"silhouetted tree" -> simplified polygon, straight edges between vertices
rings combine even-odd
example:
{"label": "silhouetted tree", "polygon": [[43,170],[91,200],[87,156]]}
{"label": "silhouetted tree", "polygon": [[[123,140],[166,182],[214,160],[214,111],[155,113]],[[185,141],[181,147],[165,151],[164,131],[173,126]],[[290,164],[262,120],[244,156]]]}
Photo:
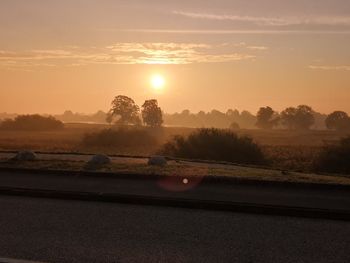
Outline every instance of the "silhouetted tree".
{"label": "silhouetted tree", "polygon": [[313,125],[315,121],[312,108],[309,106],[305,105],[301,105],[296,108],[292,107],[290,107],[281,112],[281,119],[284,125],[286,125],[289,129],[302,130],[308,130]]}
{"label": "silhouetted tree", "polygon": [[226,114],[219,111],[215,109],[213,109],[210,113],[208,117],[209,117],[209,121],[213,124],[214,127],[223,128],[227,128],[228,124],[228,120]]}
{"label": "silhouetted tree", "polygon": [[289,107],[282,111],[281,114],[281,119],[283,123],[287,128],[291,129],[295,129],[295,121],[296,117],[297,109],[293,107]]}
{"label": "silhouetted tree", "polygon": [[183,110],[180,114],[183,116],[190,116],[191,114],[190,110],[186,109],[187,110]]}
{"label": "silhouetted tree", "polygon": [[241,127],[252,128],[254,128],[256,121],[256,116],[255,116],[251,113],[248,111],[242,111],[240,116],[239,121],[237,119],[237,123],[239,123]]}
{"label": "silhouetted tree", "polygon": [[230,118],[239,118],[240,114],[238,110],[236,108],[235,110],[229,109],[228,111],[227,109],[226,115]]}
{"label": "silhouetted tree", "polygon": [[108,124],[112,124],[113,120],[113,115],[111,113],[107,113],[106,117],[106,121]]}
{"label": "silhouetted tree", "polygon": [[347,113],[346,113],[342,111],[336,111],[327,116],[329,117],[325,120],[326,126],[329,129],[341,131],[342,130],[346,130],[350,129],[350,118]]}
{"label": "silhouetted tree", "polygon": [[229,128],[232,130],[239,130],[240,128],[239,124],[237,122],[233,122],[231,123]]}
{"label": "silhouetted tree", "polygon": [[296,122],[297,120],[297,128],[302,129],[310,129],[310,128],[315,122],[314,113],[311,107],[306,105],[299,105],[297,109]]}
{"label": "silhouetted tree", "polygon": [[326,119],[328,115],[321,113],[317,112],[313,112],[314,117],[315,119],[315,123],[314,123],[312,128],[318,130],[323,130],[327,128],[325,122]]}
{"label": "silhouetted tree", "polygon": [[151,100],[146,100],[142,107],[142,114],[143,122],[147,125],[153,127],[159,127],[162,125],[163,121],[161,108],[158,105],[158,104],[157,100],[153,99]]}
{"label": "silhouetted tree", "polygon": [[258,112],[257,115],[257,121],[256,125],[258,128],[265,129],[272,129],[278,122],[278,118],[275,117],[275,111],[270,107],[261,107]]}
{"label": "silhouetted tree", "polygon": [[[141,123],[139,116],[139,108],[132,99],[126,96],[118,95],[112,102],[112,107],[110,111],[109,110],[109,115],[111,115],[112,116],[108,118],[120,117],[116,123],[125,125],[129,124],[133,124],[138,125]],[[111,119],[107,119],[107,121],[109,120]]]}

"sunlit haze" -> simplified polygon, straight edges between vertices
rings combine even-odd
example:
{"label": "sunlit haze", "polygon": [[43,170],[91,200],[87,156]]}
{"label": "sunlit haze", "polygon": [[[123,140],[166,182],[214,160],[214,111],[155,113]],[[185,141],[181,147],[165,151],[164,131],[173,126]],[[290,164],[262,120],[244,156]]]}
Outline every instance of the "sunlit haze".
{"label": "sunlit haze", "polygon": [[151,76],[151,84],[154,90],[161,90],[163,89],[165,84],[165,80],[163,76],[158,74]]}
{"label": "sunlit haze", "polygon": [[268,105],[279,112],[288,106],[306,104],[323,113],[329,113],[335,110],[343,110],[350,113],[350,2],[346,0],[297,0],[293,1],[259,0],[246,1],[240,0],[180,0],[176,1],[156,0],[86,0],[82,1],[2,0],[0,4],[0,112],[33,113],[60,113],[66,110],[89,113],[99,110],[107,111],[114,96],[122,94],[133,98],[139,106],[147,99],[157,99],[164,112],[172,113],[188,109],[192,112],[233,109],[246,110],[256,113],[259,107]]}

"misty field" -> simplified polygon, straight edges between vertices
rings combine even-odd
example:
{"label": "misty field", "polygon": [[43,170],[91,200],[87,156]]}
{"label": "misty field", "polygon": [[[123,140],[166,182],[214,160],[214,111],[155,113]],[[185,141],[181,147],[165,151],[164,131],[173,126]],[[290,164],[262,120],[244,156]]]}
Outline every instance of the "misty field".
{"label": "misty field", "polygon": [[[95,133],[111,127],[110,125],[87,124],[66,124],[64,129],[55,131],[0,131],[0,150],[7,151],[13,151],[27,149],[44,152],[67,152],[98,153],[113,154],[117,155],[148,156],[157,153],[161,146],[175,136],[180,135],[187,136],[196,129],[188,128],[166,127],[155,130],[147,130],[153,135],[155,139],[152,143],[143,145],[139,143],[130,146],[124,145],[114,146],[96,145],[92,145],[84,143],[84,138],[89,134]],[[266,130],[239,130],[235,132],[239,135],[247,135],[260,145],[265,155],[270,161],[270,166],[274,168],[281,169],[301,171],[309,171],[315,158],[323,147],[328,144],[333,144],[348,134],[331,131],[308,131]]]}
{"label": "misty field", "polygon": [[155,133],[154,135],[157,139],[152,146],[146,146],[148,147],[134,145],[131,147],[117,147],[89,146],[83,145],[83,139],[86,135],[104,130],[109,128],[116,129],[116,127],[101,124],[65,124],[65,129],[54,131],[8,131],[0,130],[0,150],[10,151],[15,150],[28,150],[48,152],[72,152],[95,153],[115,154],[136,155],[150,155],[154,153],[160,145],[173,136],[178,134],[185,135],[189,134],[194,129],[186,128],[164,128]]}

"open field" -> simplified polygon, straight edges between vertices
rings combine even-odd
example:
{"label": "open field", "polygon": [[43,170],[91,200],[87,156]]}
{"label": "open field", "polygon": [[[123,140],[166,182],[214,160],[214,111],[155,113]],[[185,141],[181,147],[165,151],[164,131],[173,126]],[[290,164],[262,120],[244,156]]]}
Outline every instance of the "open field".
{"label": "open field", "polygon": [[[18,150],[29,149],[34,151],[53,152],[72,152],[95,153],[134,155],[151,155],[157,152],[161,145],[170,139],[175,135],[188,135],[195,129],[189,128],[166,127],[161,130],[156,131],[154,135],[157,139],[157,144],[147,147],[142,146],[130,147],[110,147],[106,148],[96,147],[89,147],[82,145],[82,140],[85,134],[98,131],[110,127],[109,125],[89,124],[67,124],[64,130],[46,132],[10,131],[0,131],[0,150]],[[309,171],[314,159],[318,154],[321,148],[326,144],[333,143],[348,134],[331,131],[316,131],[294,132],[283,130],[274,130],[270,131],[258,130],[240,130],[236,132],[240,135],[248,135],[261,145],[264,152],[267,157],[271,162],[272,168],[301,171]]]}
{"label": "open field", "polygon": [[[0,131],[0,149],[4,150],[29,148],[37,150],[60,150],[73,151],[77,150],[84,134],[112,127],[108,125],[98,124],[66,124],[65,129],[57,131],[42,132],[36,131]],[[324,143],[332,143],[349,134],[332,131],[323,131],[317,130],[301,132],[300,131],[274,130],[267,131],[263,130],[250,130],[242,129],[235,132],[240,135],[247,135],[251,137],[257,142],[262,145],[271,146],[298,146],[319,147],[324,145]],[[175,135],[189,135],[195,128],[166,127],[154,134],[159,138],[159,143],[163,143]],[[118,149],[113,150],[118,152]]]}

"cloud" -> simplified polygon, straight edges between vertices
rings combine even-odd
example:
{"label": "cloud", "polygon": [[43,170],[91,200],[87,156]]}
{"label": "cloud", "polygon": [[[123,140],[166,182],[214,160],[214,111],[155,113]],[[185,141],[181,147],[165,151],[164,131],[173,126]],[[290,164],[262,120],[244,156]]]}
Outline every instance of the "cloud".
{"label": "cloud", "polygon": [[308,68],[314,70],[326,70],[343,71],[350,71],[350,66],[344,65],[331,66],[325,65],[309,65]]}
{"label": "cloud", "polygon": [[142,33],[147,34],[185,34],[190,35],[188,34],[195,35],[225,35],[248,34],[253,34],[251,35],[260,34],[272,34],[270,35],[279,34],[350,34],[350,30],[325,30],[315,29],[317,30],[311,29],[285,29],[281,30],[273,29],[263,29],[253,30],[249,29],[245,30],[232,30],[210,29],[211,30],[203,29],[153,29],[119,29],[105,28],[103,29],[98,29],[99,31],[116,32]]}
{"label": "cloud", "polygon": [[239,48],[246,45],[246,43],[217,45],[211,45],[199,43],[117,43],[104,47],[92,47],[88,48],[78,47],[62,49],[33,50],[29,51],[17,52],[0,51],[0,65],[4,66],[21,67],[54,66],[71,66],[97,64],[115,65],[122,64],[172,64],[176,65],[198,63],[215,63],[254,59],[257,57],[253,54],[248,54],[244,52],[239,52]]}
{"label": "cloud", "polygon": [[203,19],[214,20],[226,20],[233,21],[252,22],[257,24],[270,25],[286,25],[286,20],[279,18],[256,17],[252,16],[229,15],[203,13],[187,12],[179,11],[174,11],[173,14],[174,14],[191,18]]}
{"label": "cloud", "polygon": [[269,49],[268,47],[264,46],[247,46],[248,49],[254,50],[265,51]]}
{"label": "cloud", "polygon": [[281,26],[304,25],[318,25],[341,26],[350,26],[350,16],[310,16],[302,17],[298,16],[280,17],[271,17],[253,16],[231,15],[221,14],[201,13],[191,12],[177,11],[173,11],[173,14],[190,18],[197,19],[202,19],[223,21],[227,21],[246,22],[262,26]]}
{"label": "cloud", "polygon": [[31,51],[34,53],[41,54],[51,55],[60,56],[68,56],[72,55],[72,52],[71,51],[63,50],[59,49],[61,50],[35,50]]}
{"label": "cloud", "polygon": [[130,61],[131,64],[187,64],[195,62],[195,58],[205,53],[204,50],[209,50],[211,47],[205,44],[167,43],[118,43],[108,47],[112,52],[118,54],[122,53],[127,54],[132,58]]}
{"label": "cloud", "polygon": [[233,53],[235,54],[214,55],[208,55],[198,56],[195,60],[195,62],[200,63],[211,63],[228,62],[244,60],[255,59],[256,57],[255,55],[243,54],[237,53]]}

